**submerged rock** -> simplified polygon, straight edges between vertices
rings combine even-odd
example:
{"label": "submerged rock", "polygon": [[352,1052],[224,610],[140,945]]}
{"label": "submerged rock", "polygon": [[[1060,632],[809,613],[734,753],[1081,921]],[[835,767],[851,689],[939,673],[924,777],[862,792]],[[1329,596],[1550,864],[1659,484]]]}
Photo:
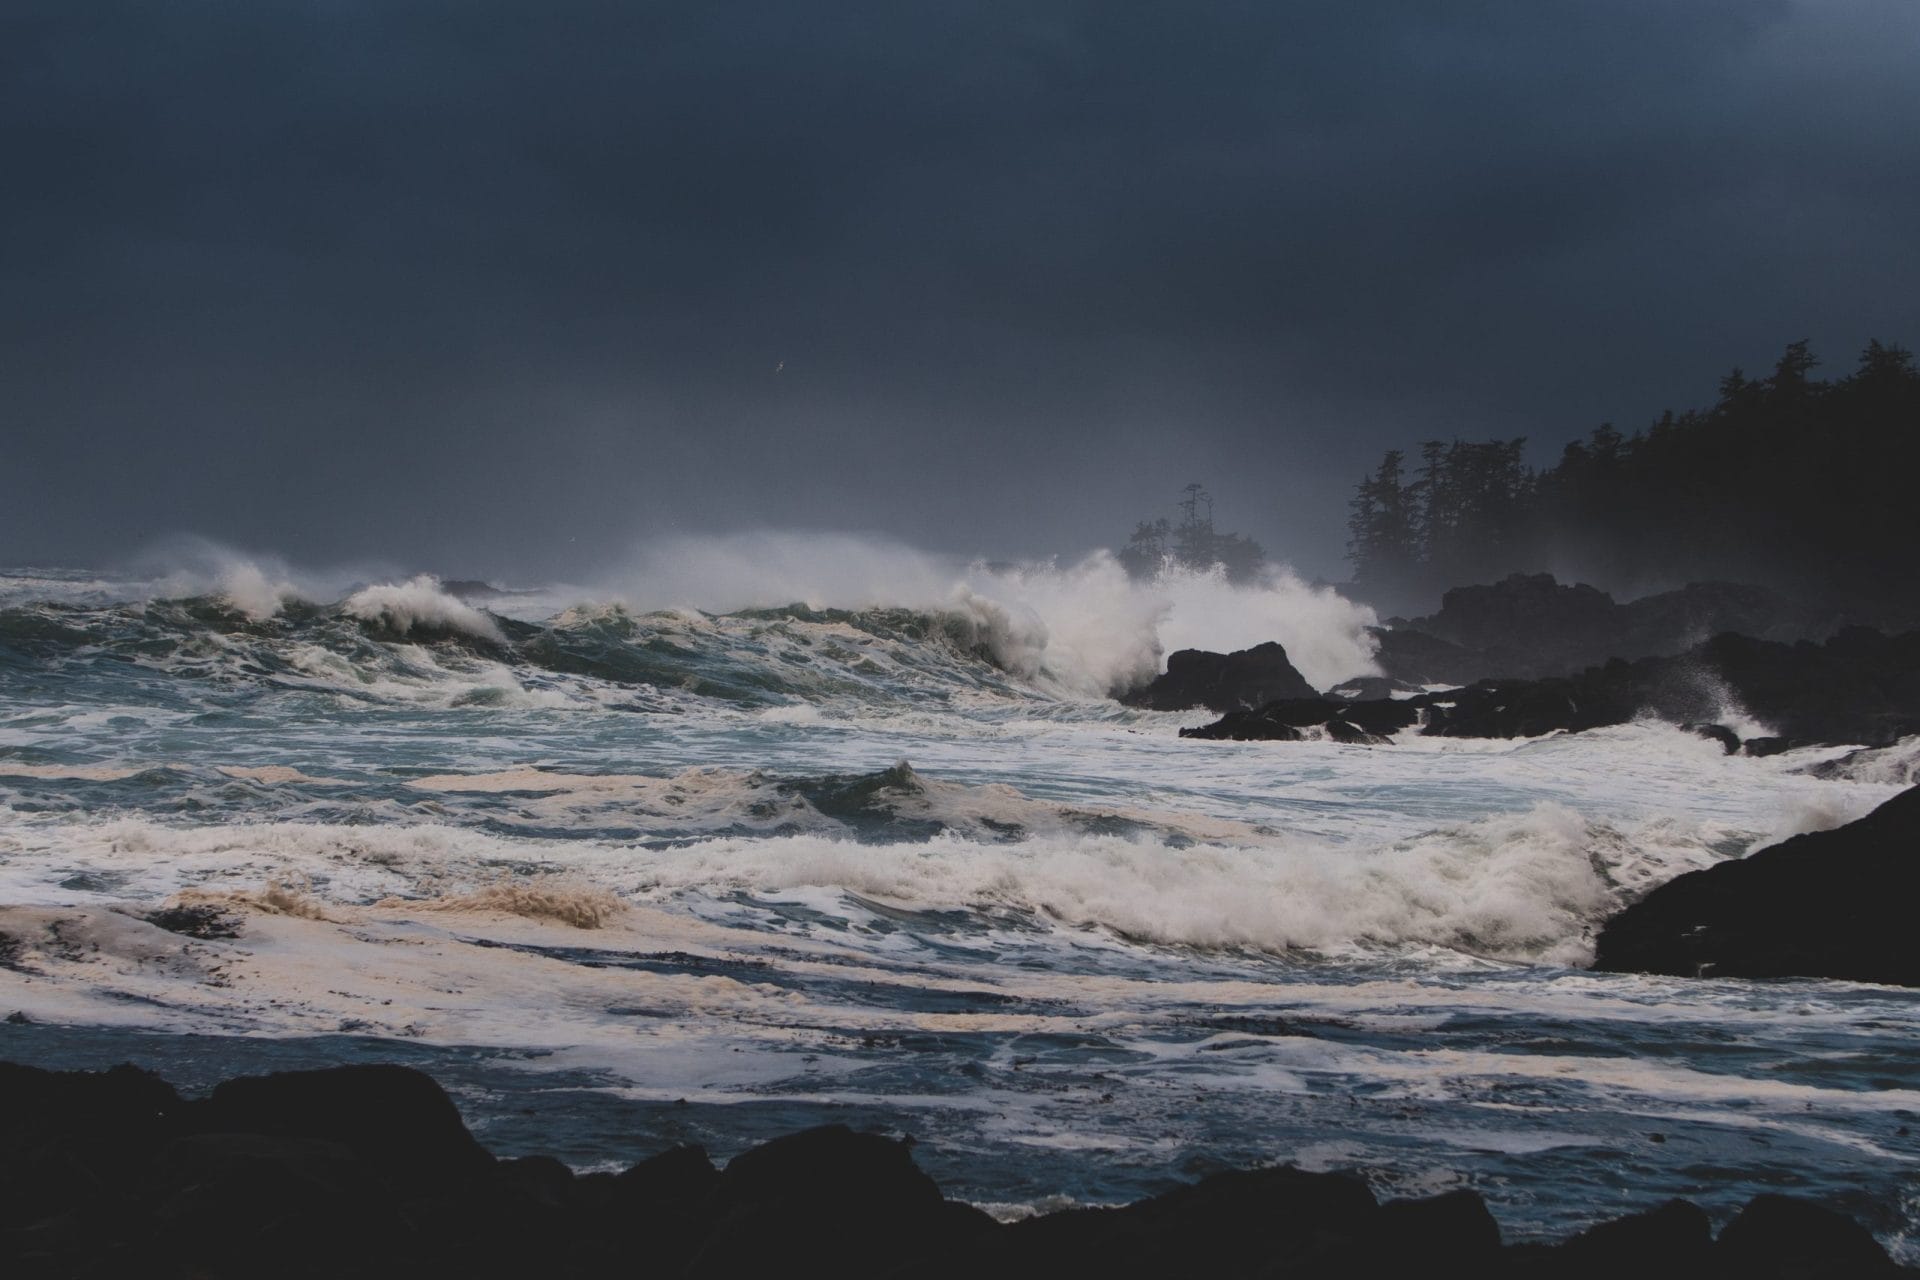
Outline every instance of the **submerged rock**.
{"label": "submerged rock", "polygon": [[1608,920],[1596,943],[1596,969],[1694,976],[1764,978],[1813,977],[1920,987],[1920,953],[1912,939],[1912,908],[1920,889],[1920,787],[1887,801],[1867,817],[1838,829],[1798,836],[1748,856],[1677,877]]}

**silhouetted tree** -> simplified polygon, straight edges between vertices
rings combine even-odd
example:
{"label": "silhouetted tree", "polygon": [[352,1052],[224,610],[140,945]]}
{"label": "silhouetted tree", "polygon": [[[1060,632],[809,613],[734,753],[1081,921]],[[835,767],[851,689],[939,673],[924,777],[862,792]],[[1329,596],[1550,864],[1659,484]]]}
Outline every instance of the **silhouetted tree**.
{"label": "silhouetted tree", "polygon": [[1375,591],[1397,595],[1417,581],[1421,564],[1420,517],[1415,500],[1404,479],[1404,453],[1390,449],[1372,475],[1362,479],[1350,504],[1348,553],[1356,582]]}
{"label": "silhouetted tree", "polygon": [[1524,468],[1521,441],[1429,441],[1422,445],[1417,480],[1404,482],[1397,451],[1357,487],[1348,524],[1356,583],[1378,587],[1390,576],[1389,565],[1406,565],[1428,592],[1538,568],[1571,566],[1601,584],[1632,588],[1710,578],[1757,580],[1870,615],[1895,609],[1920,622],[1920,505],[1910,493],[1920,475],[1920,370],[1907,350],[1875,340],[1866,346],[1852,375],[1829,382],[1813,377],[1820,364],[1805,341],[1789,344],[1765,379],[1752,379],[1736,368],[1719,381],[1715,403],[1705,410],[1663,414],[1645,430],[1627,436],[1608,423],[1565,447],[1557,463],[1535,475]]}

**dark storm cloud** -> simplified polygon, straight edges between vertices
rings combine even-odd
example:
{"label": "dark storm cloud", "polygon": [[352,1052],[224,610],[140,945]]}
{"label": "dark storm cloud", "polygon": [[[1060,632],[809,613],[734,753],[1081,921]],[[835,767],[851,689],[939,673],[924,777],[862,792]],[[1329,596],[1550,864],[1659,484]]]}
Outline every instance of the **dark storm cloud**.
{"label": "dark storm cloud", "polygon": [[451,568],[555,570],[650,530],[802,525],[882,529],[931,546],[996,553],[1076,549],[1118,536],[1190,477],[1213,483],[1225,522],[1335,571],[1346,486],[1384,447],[1434,435],[1526,434],[1549,446],[1608,417],[1628,425],[1705,398],[1727,365],[1760,365],[1801,336],[1842,366],[1869,336],[1920,343],[1918,9],[1908,3],[1587,0],[1583,3],[742,5],[214,2],[110,5],[53,1],[0,8],[0,370],[5,382],[0,559],[97,557],[181,529],[312,559],[376,554]]}

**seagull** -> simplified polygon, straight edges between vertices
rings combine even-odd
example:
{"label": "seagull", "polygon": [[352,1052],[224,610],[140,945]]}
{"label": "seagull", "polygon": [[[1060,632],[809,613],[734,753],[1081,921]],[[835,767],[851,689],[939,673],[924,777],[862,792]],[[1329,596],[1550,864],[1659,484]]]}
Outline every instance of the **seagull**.
{"label": "seagull", "polygon": [[784,360],[777,362],[775,371],[777,375],[784,370]]}

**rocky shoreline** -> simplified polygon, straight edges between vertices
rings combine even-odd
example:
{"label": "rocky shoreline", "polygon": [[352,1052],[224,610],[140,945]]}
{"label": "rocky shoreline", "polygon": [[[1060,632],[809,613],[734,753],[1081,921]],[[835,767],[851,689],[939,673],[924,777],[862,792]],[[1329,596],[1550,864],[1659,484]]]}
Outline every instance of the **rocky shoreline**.
{"label": "rocky shoreline", "polygon": [[[1784,644],[1728,633],[1671,656],[1612,661],[1566,676],[1526,679],[1490,678],[1469,686],[1395,696],[1406,684],[1374,678],[1351,682],[1324,698],[1315,693],[1274,698],[1265,692],[1280,683],[1284,649],[1262,645],[1257,680],[1236,684],[1234,675],[1255,667],[1249,655],[1174,654],[1167,673],[1128,700],[1133,704],[1167,710],[1204,706],[1224,713],[1221,720],[1180,731],[1183,738],[1299,741],[1303,730],[1318,727],[1335,741],[1369,743],[1415,727],[1422,736],[1493,738],[1529,737],[1613,726],[1648,716],[1700,731],[1733,751],[1759,756],[1811,745],[1887,746],[1920,732],[1920,632],[1889,637],[1865,628],[1851,628],[1821,643]],[[1776,732],[1743,737],[1721,720],[1735,710],[1771,725]]]}
{"label": "rocky shoreline", "polygon": [[13,1277],[470,1276],[481,1275],[734,1277],[824,1269],[851,1276],[1275,1276],[1748,1277],[1908,1275],[1857,1222],[1812,1202],[1761,1194],[1715,1235],[1705,1213],[1685,1200],[1601,1224],[1561,1242],[1509,1244],[1474,1191],[1380,1203],[1358,1177],[1280,1167],[1225,1173],[1128,1206],[1069,1209],[1005,1223],[944,1194],[914,1162],[911,1141],[827,1126],[764,1142],[717,1168],[699,1148],[675,1147],[618,1172],[578,1174],[549,1156],[496,1159],[469,1133],[449,1096],[427,1075],[399,1066],[357,1066],[228,1080],[202,1099],[184,1099],[163,1079],[129,1065],[98,1073],[50,1071],[0,1062],[0,1270]]}

